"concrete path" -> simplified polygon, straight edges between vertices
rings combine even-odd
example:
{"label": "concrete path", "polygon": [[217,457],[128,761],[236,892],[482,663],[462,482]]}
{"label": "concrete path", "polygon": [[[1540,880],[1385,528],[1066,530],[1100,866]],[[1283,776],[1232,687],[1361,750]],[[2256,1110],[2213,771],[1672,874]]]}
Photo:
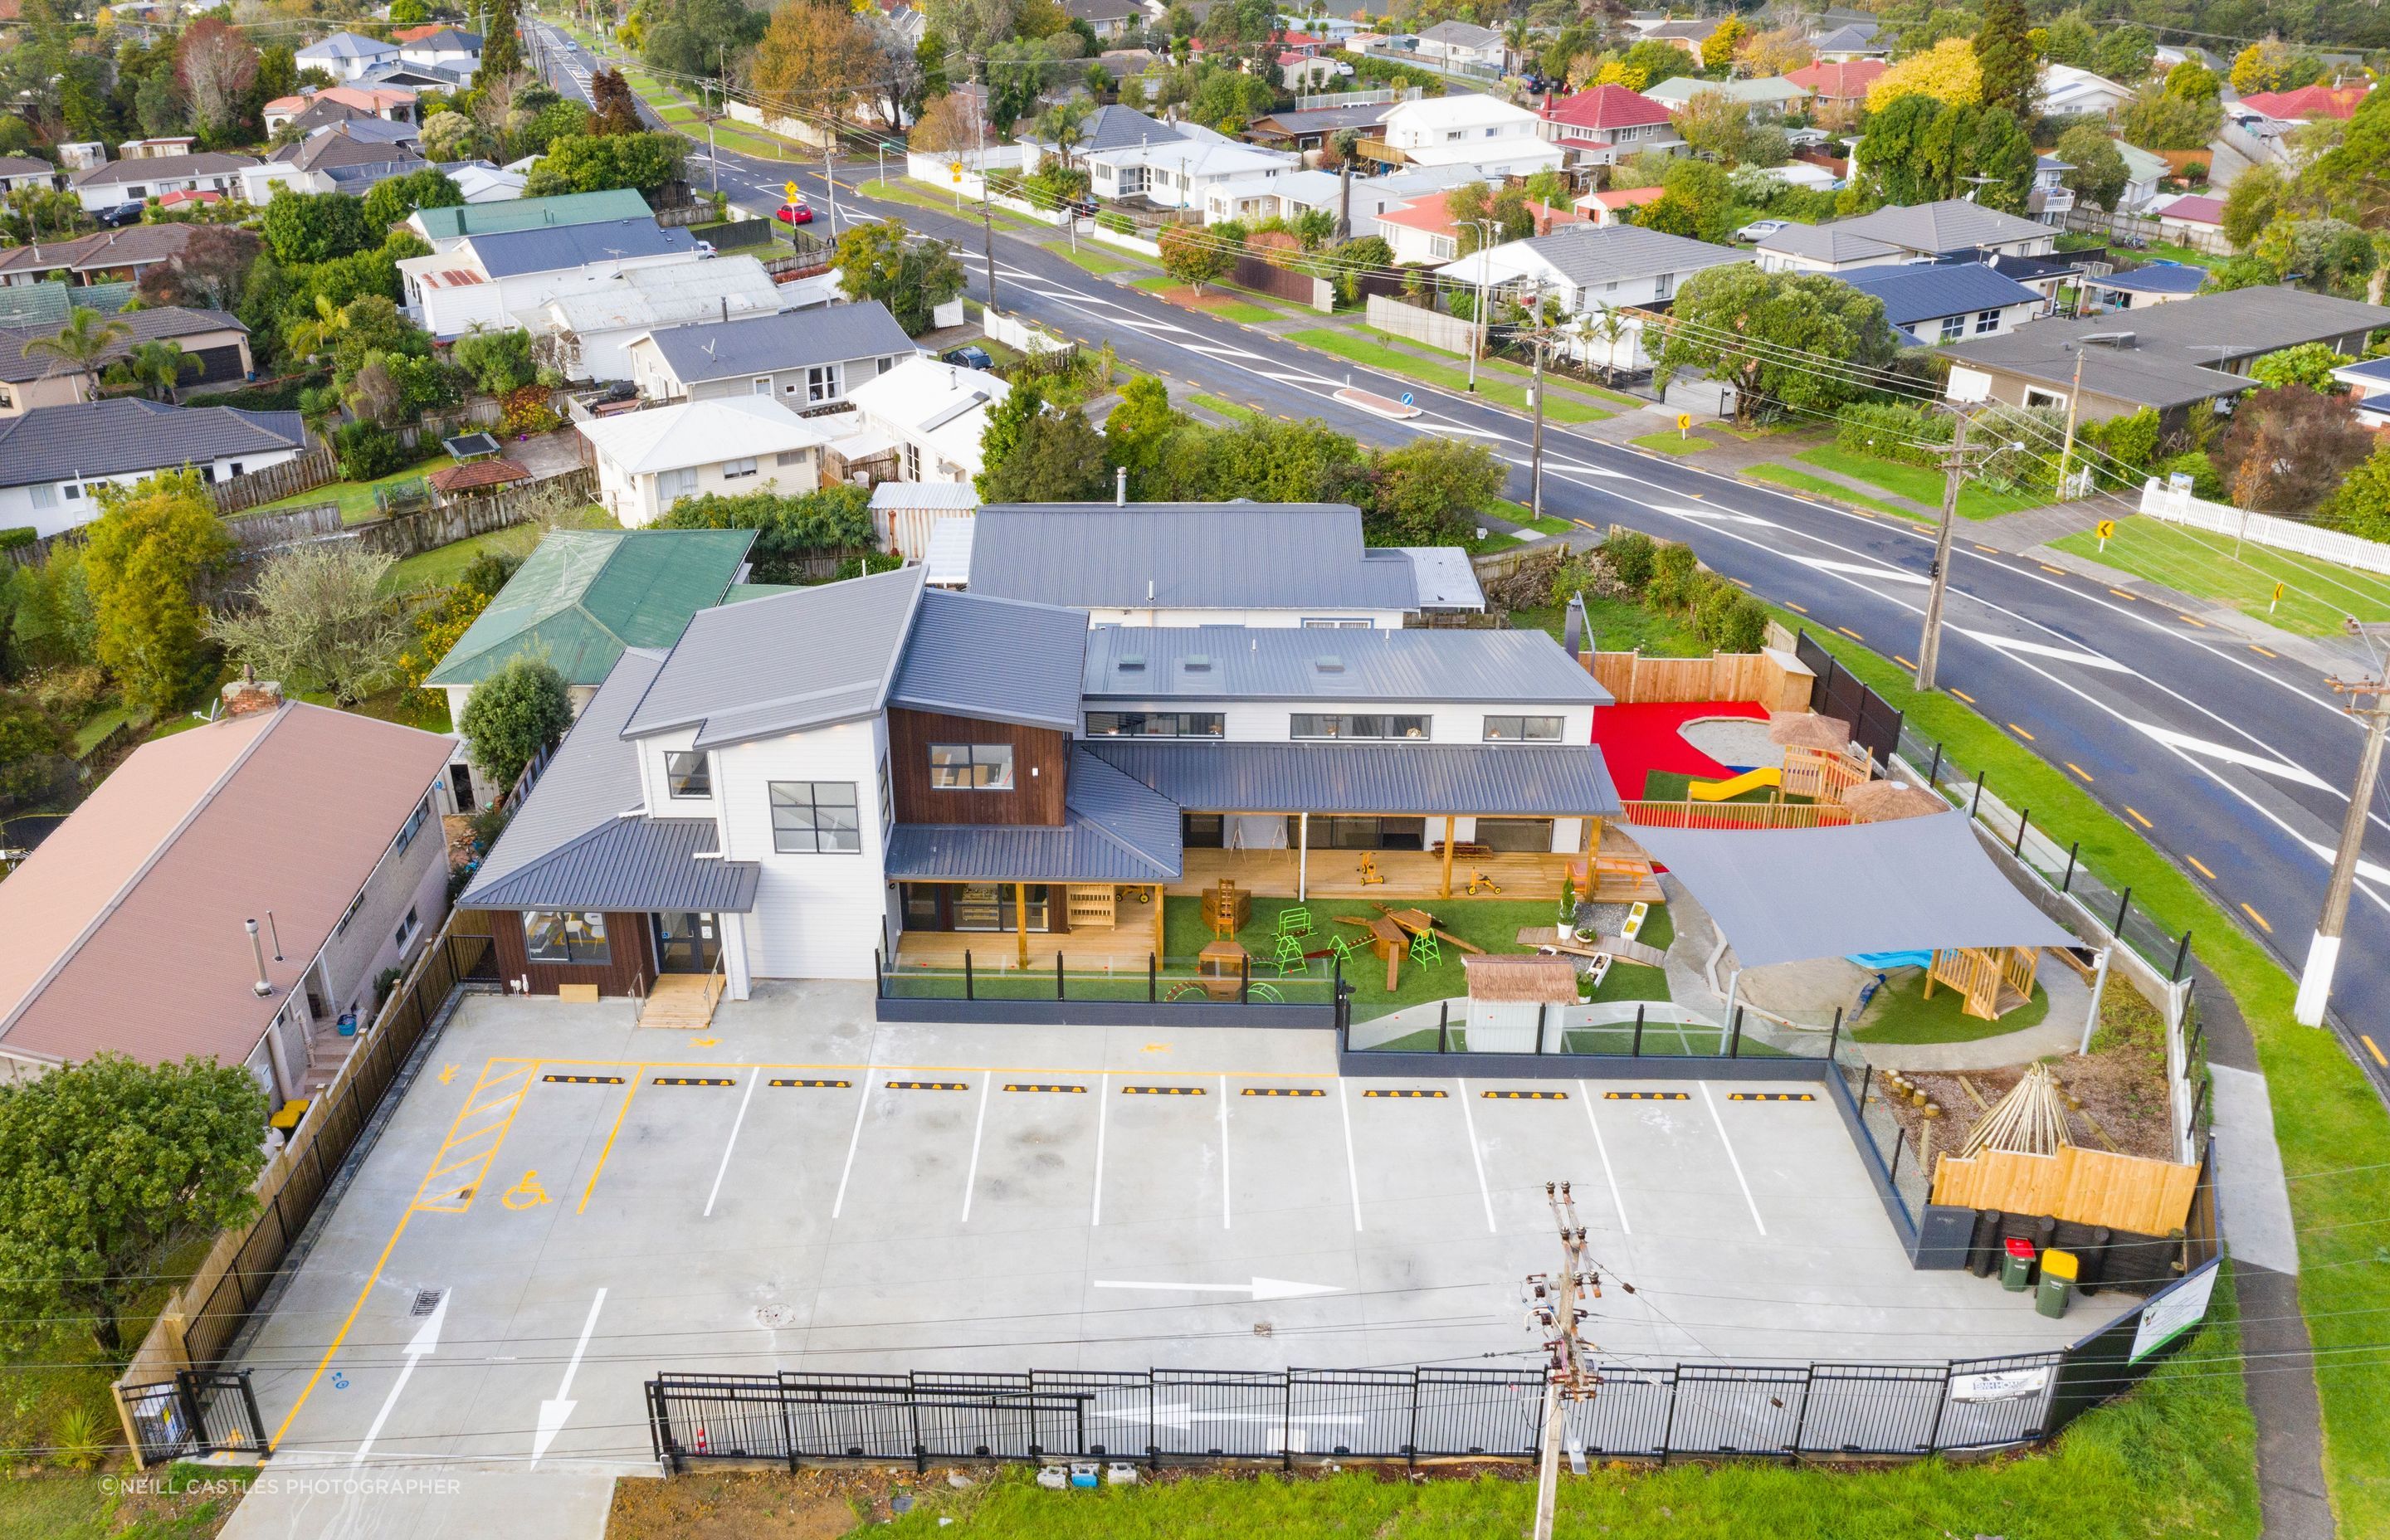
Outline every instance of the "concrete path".
{"label": "concrete path", "polygon": [[520,1463],[469,1464],[428,1463],[315,1464],[278,1459],[260,1473],[220,1533],[220,1540],[435,1540],[454,1534],[505,1535],[509,1540],[598,1540],[606,1530],[617,1469],[552,1465],[535,1469]]}

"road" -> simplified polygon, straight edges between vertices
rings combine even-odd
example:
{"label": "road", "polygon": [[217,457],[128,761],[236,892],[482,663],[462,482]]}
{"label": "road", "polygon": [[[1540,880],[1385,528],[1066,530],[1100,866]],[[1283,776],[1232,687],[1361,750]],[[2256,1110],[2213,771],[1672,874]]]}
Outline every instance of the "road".
{"label": "road", "polygon": [[[1938,683],[2014,733],[2208,885],[2216,900],[2295,974],[2304,962],[2362,738],[2314,669],[2097,581],[1967,541],[1960,531]],[[1920,524],[1846,511],[1547,425],[1545,509],[1599,532],[1614,523],[1689,543],[1711,569],[1890,658],[1910,658],[1921,634],[1933,533]],[[995,250],[1001,307],[1089,342],[1111,342],[1124,366],[1286,417],[1316,417],[1368,443],[1392,446],[1424,432],[1482,442],[1514,466],[1510,495],[1523,499],[1529,425],[1518,415],[1431,387],[1342,363],[1091,276],[1031,240],[997,229]],[[2380,1093],[2390,1097],[2390,1069],[2358,1039],[2390,1005],[2390,827],[2376,806],[2333,995],[2333,1029]],[[758,210],[777,206],[783,182],[797,180],[827,225],[830,199],[820,170],[700,150],[690,179],[711,171],[734,200]],[[986,292],[982,229],[975,221],[865,199],[842,175],[836,193],[841,215],[892,216],[961,247],[978,296]],[[1338,403],[1330,392],[1348,382],[1391,396],[1412,391],[1425,414],[1396,424]],[[595,61],[559,32],[541,28],[563,89],[583,87]]]}

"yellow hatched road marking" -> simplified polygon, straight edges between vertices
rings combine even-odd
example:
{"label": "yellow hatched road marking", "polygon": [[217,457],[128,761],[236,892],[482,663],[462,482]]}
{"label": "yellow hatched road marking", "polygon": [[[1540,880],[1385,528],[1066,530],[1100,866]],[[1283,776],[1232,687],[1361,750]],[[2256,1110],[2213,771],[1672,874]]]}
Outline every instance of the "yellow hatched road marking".
{"label": "yellow hatched road marking", "polygon": [[501,1071],[496,1060],[485,1066],[418,1187],[415,1205],[444,1212],[467,1211],[520,1108],[536,1061],[523,1060]]}

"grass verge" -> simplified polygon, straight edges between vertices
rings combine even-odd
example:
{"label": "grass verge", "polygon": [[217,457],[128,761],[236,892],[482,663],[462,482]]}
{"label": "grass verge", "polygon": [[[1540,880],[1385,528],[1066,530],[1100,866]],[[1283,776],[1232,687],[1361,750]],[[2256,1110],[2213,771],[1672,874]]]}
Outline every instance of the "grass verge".
{"label": "grass verge", "polygon": [[1052,254],[1099,276],[1107,276],[1117,273],[1143,271],[1141,265],[1111,255],[1106,252],[1085,247],[1075,249],[1066,244],[1047,247]]}
{"label": "grass verge", "polygon": [[[1414,356],[1339,329],[1312,328],[1285,334],[1289,340],[1365,366],[1429,383],[1452,391],[1467,394],[1468,378],[1466,369]],[[1554,393],[1546,401],[1547,420],[1567,424],[1605,420],[1613,414]],[[1476,396],[1518,412],[1529,412],[1525,387],[1480,375]]]}
{"label": "grass verge", "polygon": [[1918,510],[1867,496],[1850,490],[1840,484],[1791,467],[1772,463],[1745,468],[1742,475],[1772,482],[1827,500],[1907,519],[1931,522],[1930,517]]}
{"label": "grass verge", "polygon": [[1547,535],[1557,535],[1572,533],[1578,527],[1571,520],[1548,515],[1539,519],[1524,505],[1505,498],[1494,498],[1489,505],[1488,510],[1525,530]]}
{"label": "grass verge", "polygon": [[[1631,410],[1650,404],[1634,397],[1548,370],[1545,382],[1557,397],[1564,399],[1572,392]],[[1377,327],[1364,327],[1362,330],[1394,352],[1434,355],[1432,360],[1458,359],[1465,369],[1467,353],[1444,348],[1423,340],[1405,337]],[[1533,368],[1503,358],[1487,356],[1479,359],[1480,380],[1489,375],[1507,376],[1530,384],[1535,377]]]}
{"label": "grass verge", "polygon": [[1658,453],[1673,456],[1690,456],[1718,446],[1711,441],[1664,431],[1633,437],[1629,442],[1638,446]]}
{"label": "grass verge", "polygon": [[1208,393],[1195,392],[1187,397],[1189,403],[1214,413],[1239,419],[1256,422],[1266,420],[1266,414],[1255,408],[1231,402]]}
{"label": "grass verge", "polygon": [[[1945,480],[1939,471],[1849,452],[1832,443],[1802,452],[1795,457],[1815,466],[1881,488],[1933,509],[1939,509]],[[1987,519],[2040,506],[2044,500],[2036,494],[2000,494],[1972,483],[1961,487],[1956,512],[1963,519]]]}
{"label": "grass verge", "polygon": [[[2219,602],[2288,631],[2307,635],[2339,635],[2345,614],[2369,622],[2390,621],[2390,578],[2272,548],[2242,543],[2237,553],[2229,537],[2190,530],[2161,520],[2135,515],[2116,521],[2116,533],[2104,545],[2092,532],[2071,534],[2051,543],[2054,547],[2158,583],[2188,596]],[[2272,599],[2277,584],[2283,589],[2279,604]]]}
{"label": "grass verge", "polygon": [[[977,200],[966,198],[957,211],[951,192],[910,178],[865,181],[855,188],[863,197],[895,201],[958,217],[968,217],[977,211]],[[1003,208],[991,208],[988,212],[996,226],[1043,237],[1054,234],[1053,226],[1028,219]]]}

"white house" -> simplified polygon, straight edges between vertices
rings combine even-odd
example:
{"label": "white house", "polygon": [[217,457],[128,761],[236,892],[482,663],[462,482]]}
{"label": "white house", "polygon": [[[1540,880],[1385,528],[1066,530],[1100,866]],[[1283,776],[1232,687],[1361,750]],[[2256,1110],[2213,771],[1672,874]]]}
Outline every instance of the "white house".
{"label": "white house", "polygon": [[1670,303],[1683,281],[1698,272],[1747,260],[1737,250],[1636,225],[1579,224],[1556,228],[1549,235],[1498,245],[1443,267],[1440,276],[1523,297],[1539,292],[1547,302],[1556,301],[1579,335],[1571,351],[1597,365],[1625,368],[1644,367],[1637,323],[1613,340],[1604,330],[1605,313],[1620,307],[1647,307]]}
{"label": "white house", "polygon": [[443,28],[439,31],[399,44],[398,57],[406,63],[444,70],[457,76],[461,83],[469,83],[478,68],[484,39],[479,34],[454,28]]}
{"label": "white house", "polygon": [[50,190],[54,186],[59,168],[46,160],[28,156],[0,156],[0,196],[25,190]]}
{"label": "white house", "polygon": [[873,301],[688,325],[649,332],[626,345],[634,379],[648,399],[659,402],[750,396],[774,400],[799,411],[842,403],[849,391],[893,367],[919,351],[884,305]]}
{"label": "white house", "polygon": [[1107,200],[1139,198],[1165,209],[1199,209],[1204,207],[1212,189],[1232,183],[1266,182],[1301,169],[1302,158],[1298,153],[1270,150],[1225,139],[1190,137],[1120,148],[1084,155],[1095,197]]}
{"label": "white house", "polygon": [[2076,205],[2075,194],[2064,182],[2065,173],[2076,168],[2052,156],[2044,154],[2037,156],[2037,168],[2028,197],[2028,210],[2040,222],[2056,226],[2063,226],[2067,213]]}
{"label": "white house", "polygon": [[794,411],[767,397],[749,395],[693,401],[581,421],[576,429],[589,443],[598,473],[598,499],[626,529],[649,525],[682,497],[716,494],[730,495],[766,492],[798,494],[816,490],[820,483],[821,451],[829,437]]}
{"label": "white house", "polygon": [[1567,157],[1560,147],[1542,138],[1542,122],[1536,113],[1484,94],[1461,94],[1397,103],[1387,111],[1378,142],[1395,164],[1427,167],[1470,165],[1489,176],[1508,175],[1525,176],[1545,169],[1560,169]]}
{"label": "white house", "polygon": [[2049,302],[2037,291],[1980,263],[1912,263],[1869,267],[1840,276],[1843,282],[1882,302],[1889,323],[1917,343],[1929,345],[1958,341],[1972,337],[2002,335],[2048,312]]}
{"label": "white house", "polygon": [[1506,68],[1507,51],[1499,31],[1456,20],[1445,20],[1421,30],[1416,36],[1416,52],[1421,59],[1456,67],[1477,66],[1498,73]]}
{"label": "white house", "polygon": [[240,195],[240,172],[260,162],[246,155],[209,152],[190,155],[106,161],[71,174],[68,186],[86,212],[99,212],[128,201],[137,201],[182,191],[212,191],[229,198]]}
{"label": "white house", "polygon": [[703,262],[628,269],[610,281],[563,291],[521,320],[533,333],[546,360],[572,380],[629,380],[634,371],[627,346],[639,337],[665,327],[773,313],[789,306],[789,297],[753,256],[732,255]]}
{"label": "white house", "polygon": [[449,178],[458,188],[468,205],[520,200],[528,178],[522,173],[507,171],[484,161],[469,161],[446,168]]}
{"label": "white house", "polygon": [[2133,97],[2133,89],[2088,71],[2062,63],[2046,62],[2041,69],[2041,111],[2048,115],[2088,114],[2113,115]]}
{"label": "white house", "polygon": [[2126,212],[2139,212],[2159,196],[2162,183],[2172,174],[2172,167],[2163,157],[2131,145],[2121,138],[2112,140],[2127,166],[2127,181],[2118,199],[2117,211]]}
{"label": "white house", "polygon": [[302,71],[311,67],[324,70],[337,81],[353,81],[377,66],[398,61],[402,56],[401,46],[343,31],[295,51],[296,68]]}
{"label": "white house", "polygon": [[0,419],[0,527],[30,527],[45,536],[86,522],[98,516],[97,491],[106,484],[129,485],[160,470],[192,466],[211,483],[235,479],[296,458],[311,446],[299,413],[202,406],[174,406],[135,396],[118,396],[66,404],[35,407]]}
{"label": "white house", "polygon": [[1671,109],[1655,99],[1610,83],[1591,87],[1561,100],[1550,102],[1540,110],[1542,136],[1566,150],[1572,166],[1608,166],[1644,151],[1673,155],[1687,148],[1674,127]]}
{"label": "white house", "polygon": [[1675,111],[1681,110],[1697,96],[1716,94],[1749,110],[1754,118],[1766,122],[1803,109],[1814,95],[1806,87],[1780,77],[1743,78],[1718,81],[1679,76],[1646,88],[1640,95]]}
{"label": "white house", "polygon": [[607,288],[635,270],[691,264],[706,259],[686,229],[662,230],[649,218],[479,234],[468,237],[448,250],[398,263],[408,314],[438,339],[455,338],[475,328],[527,326],[545,305],[560,297]]}
{"label": "white house", "polygon": [[969,482],[984,468],[981,446],[989,407],[1009,395],[1010,385],[996,374],[953,365],[919,354],[850,391],[849,399],[866,422],[902,445],[903,481]]}

